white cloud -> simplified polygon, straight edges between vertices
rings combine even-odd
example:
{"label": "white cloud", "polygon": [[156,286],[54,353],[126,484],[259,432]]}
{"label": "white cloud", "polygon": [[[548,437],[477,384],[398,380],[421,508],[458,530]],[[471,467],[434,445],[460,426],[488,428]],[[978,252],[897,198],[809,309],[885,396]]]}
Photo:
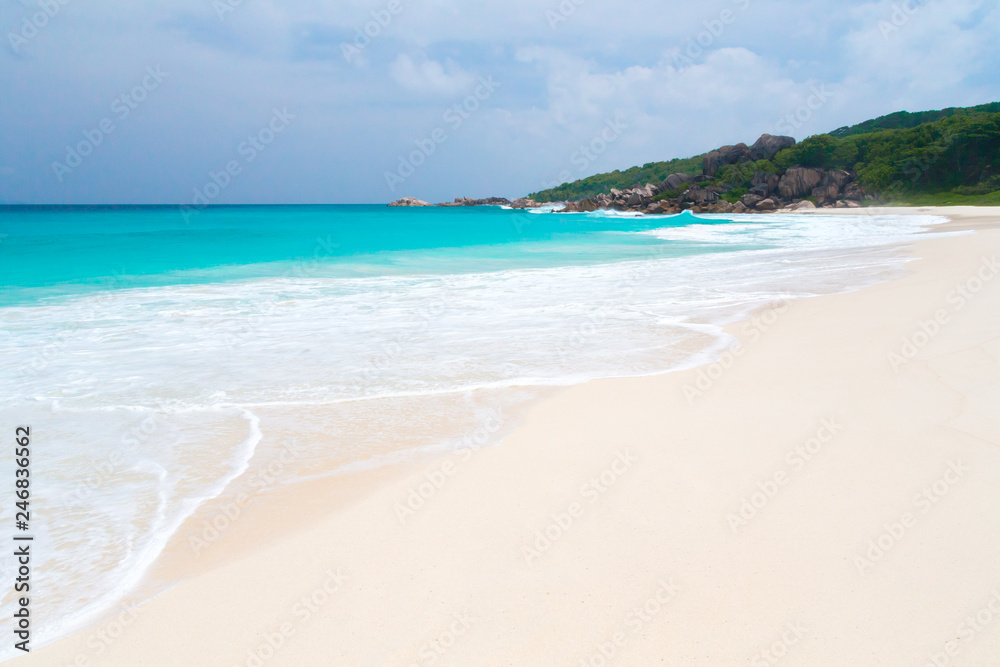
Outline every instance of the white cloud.
{"label": "white cloud", "polygon": [[970,92],[964,84],[966,79],[979,73],[985,67],[994,68],[997,56],[997,29],[1000,24],[1000,10],[996,3],[979,0],[915,0],[909,3],[881,2],[866,3],[852,12],[854,26],[844,38],[845,49],[844,56],[850,69],[846,81],[859,96],[877,96],[889,103],[908,105],[963,105]]}
{"label": "white cloud", "polygon": [[[675,128],[700,123],[704,128],[703,133],[728,134],[734,135],[746,127],[759,127],[773,123],[802,104],[811,92],[809,82],[796,82],[773,61],[742,47],[726,47],[709,53],[703,62],[682,68],[675,67],[669,54],[653,66],[633,66],[615,71],[600,71],[596,63],[553,48],[530,47],[517,53],[518,60],[536,64],[547,80],[547,105],[544,110],[550,124],[577,131],[610,114],[621,112],[633,118],[647,118],[662,128],[658,134],[652,126],[649,131],[662,137],[674,134]],[[738,109],[740,120],[732,123],[733,109]],[[655,135],[645,140],[656,141]]]}
{"label": "white cloud", "polygon": [[415,58],[401,53],[390,66],[390,73],[393,80],[405,89],[421,93],[453,97],[468,90],[475,77],[453,61],[447,60],[443,63],[419,55]]}

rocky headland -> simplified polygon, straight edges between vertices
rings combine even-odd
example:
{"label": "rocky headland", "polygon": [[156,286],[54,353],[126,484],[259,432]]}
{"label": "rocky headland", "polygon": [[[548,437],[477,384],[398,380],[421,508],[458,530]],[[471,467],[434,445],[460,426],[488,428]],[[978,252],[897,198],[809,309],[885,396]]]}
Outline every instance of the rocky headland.
{"label": "rocky headland", "polygon": [[[854,172],[794,166],[780,170],[770,161],[781,151],[797,144],[793,137],[764,134],[752,146],[742,143],[724,147],[706,154],[703,161],[703,173],[696,175],[681,173],[671,174],[658,184],[651,183],[622,190],[613,188],[595,196],[557,204],[557,212],[589,212],[599,210],[629,211],[647,214],[675,214],[687,210],[698,213],[768,213],[816,208],[859,208],[864,200],[877,199],[860,185]],[[485,199],[456,198],[454,202],[436,204],[440,207],[505,206],[517,209],[538,208],[544,204],[525,198],[513,200],[494,197]],[[433,206],[421,200],[405,197],[388,206]]]}
{"label": "rocky headland", "polygon": [[675,214],[687,209],[697,213],[770,213],[778,211],[794,211],[809,208],[858,208],[865,199],[875,199],[856,182],[856,173],[839,170],[827,172],[822,169],[795,166],[780,171],[770,162],[777,153],[796,144],[795,138],[764,134],[751,147],[743,143],[723,147],[706,155],[703,164],[703,173],[696,176],[678,173],[670,175],[659,184],[650,183],[624,190],[611,189],[609,193],[566,203],[561,212],[584,212],[602,209],[658,214]]}

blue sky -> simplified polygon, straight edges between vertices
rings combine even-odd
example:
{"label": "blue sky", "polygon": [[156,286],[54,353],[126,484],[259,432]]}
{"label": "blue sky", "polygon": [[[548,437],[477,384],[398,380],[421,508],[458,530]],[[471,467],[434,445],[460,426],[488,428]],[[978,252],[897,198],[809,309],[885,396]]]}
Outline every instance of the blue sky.
{"label": "blue sky", "polygon": [[408,195],[441,202],[460,196],[518,196],[589,174],[703,152],[723,144],[755,140],[762,132],[789,133],[799,139],[890,112],[970,105],[1000,100],[1000,2],[968,0],[858,2],[817,0],[715,0],[701,3],[640,0],[395,0],[178,0],[171,2],[125,3],[102,0],[0,0],[0,204],[159,203],[380,203]]}

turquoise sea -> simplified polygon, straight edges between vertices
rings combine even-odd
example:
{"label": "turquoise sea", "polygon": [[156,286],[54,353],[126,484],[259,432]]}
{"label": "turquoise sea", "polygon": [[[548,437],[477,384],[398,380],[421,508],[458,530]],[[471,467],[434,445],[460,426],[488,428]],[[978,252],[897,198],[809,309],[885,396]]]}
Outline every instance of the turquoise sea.
{"label": "turquoise sea", "polygon": [[[299,480],[403,461],[471,444],[494,446],[531,400],[552,388],[601,377],[653,374],[703,363],[736,342],[721,327],[776,301],[851,290],[899,276],[908,257],[900,247],[942,220],[928,217],[795,215],[642,217],[611,212],[576,214],[484,208],[393,209],[375,206],[209,208],[201,211],[170,208],[0,209],[0,424],[12,433],[15,425],[31,425],[34,437],[33,488],[38,546],[36,636],[43,643],[80,628],[143,592],[147,575],[170,539],[188,543],[195,557],[215,543],[205,521],[186,521],[207,504],[245,493],[259,496]],[[280,472],[262,477],[260,469],[280,459]],[[2,612],[9,612],[13,594],[5,593]],[[5,458],[0,475],[13,479]]]}
{"label": "turquoise sea", "polygon": [[[285,277],[308,272],[322,277],[353,278],[395,275],[466,273],[604,263],[650,258],[651,253],[681,255],[720,250],[700,243],[665,242],[653,236],[637,234],[664,226],[662,218],[559,216],[504,210],[497,207],[406,209],[371,206],[336,206],[332,207],[244,207],[196,209],[145,208],[128,210],[84,209],[74,211],[37,209],[13,210],[0,214],[0,230],[4,261],[0,269],[0,305],[30,303],[49,297],[119,287],[146,287]],[[667,224],[681,226],[692,223],[692,216],[678,216]]]}

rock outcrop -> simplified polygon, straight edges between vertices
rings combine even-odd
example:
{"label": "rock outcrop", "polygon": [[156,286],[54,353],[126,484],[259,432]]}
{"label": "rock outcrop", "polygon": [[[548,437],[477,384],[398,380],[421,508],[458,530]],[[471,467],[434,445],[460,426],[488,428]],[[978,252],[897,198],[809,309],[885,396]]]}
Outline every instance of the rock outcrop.
{"label": "rock outcrop", "polygon": [[[751,146],[742,143],[712,151],[704,157],[703,173],[696,176],[679,173],[670,174],[659,184],[636,185],[626,189],[613,188],[589,198],[563,204],[562,212],[586,212],[602,209],[652,214],[675,214],[685,210],[697,213],[739,214],[757,212],[794,212],[822,208],[853,208],[861,206],[863,201],[877,200],[877,195],[865,190],[857,181],[855,173],[839,170],[827,172],[822,169],[793,166],[780,173],[775,173],[774,163],[748,178],[747,170],[740,169],[720,179],[718,173],[726,166],[774,159],[780,152],[795,145],[793,137],[764,134]],[[517,200],[511,204],[515,209],[539,205],[528,200]],[[480,205],[491,200],[456,200],[456,205]],[[739,195],[739,200],[731,203]]]}
{"label": "rock outcrop", "polygon": [[844,192],[846,187],[854,182],[854,176],[849,172],[842,170],[835,170],[824,174],[823,179],[818,186],[813,188],[811,192],[811,196],[820,205],[831,204],[835,204]]}
{"label": "rock outcrop", "polygon": [[519,198],[510,203],[511,207],[515,209],[530,209],[539,208],[543,206],[533,199],[523,198]]}
{"label": "rock outcrop", "polygon": [[648,183],[644,187],[636,190],[636,192],[644,198],[651,198],[655,196],[661,192],[661,190],[658,186]]}
{"label": "rock outcrop", "polygon": [[749,193],[757,195],[766,198],[776,192],[781,178],[777,175],[766,172],[756,172],[753,177]]}
{"label": "rock outcrop", "polygon": [[576,202],[568,202],[563,209],[556,211],[560,213],[577,212],[590,212],[598,210],[599,207],[597,202],[594,199],[586,198]]}
{"label": "rock outcrop", "polygon": [[842,170],[836,170],[829,172],[828,176],[831,180],[831,181],[837,184],[838,188],[842,190],[847,185],[853,182],[855,178],[854,175],[849,172]]}
{"label": "rock outcrop", "polygon": [[750,156],[753,161],[764,160],[771,160],[780,151],[794,146],[797,142],[794,138],[787,136],[775,136],[768,134],[763,134],[753,145],[750,149]]}
{"label": "rock outcrop", "polygon": [[797,203],[788,205],[781,210],[784,211],[793,212],[797,211],[815,209],[817,208],[815,204],[808,200],[804,200]]}
{"label": "rock outcrop", "polygon": [[820,205],[837,201],[839,194],[839,189],[835,183],[831,182],[812,189],[811,196]]}
{"label": "rock outcrop", "polygon": [[779,181],[778,192],[781,198],[790,200],[807,196],[811,194],[813,189],[817,187],[823,182],[825,174],[824,170],[799,167],[793,167],[788,169]]}
{"label": "rock outcrop", "polygon": [[691,203],[698,206],[703,206],[714,203],[719,201],[720,195],[716,192],[696,185],[688,189],[681,198],[681,202]]}
{"label": "rock outcrop", "polygon": [[[687,209],[695,213],[711,213],[730,214],[804,211],[817,208],[843,208],[860,206],[862,200],[875,198],[858,185],[855,174],[841,170],[826,172],[821,169],[794,166],[780,175],[762,171],[755,172],[745,193],[735,204],[722,197],[736,188],[731,184],[718,182],[706,175],[694,177],[683,174],[671,174],[658,186],[648,184],[621,190],[617,189],[575,202],[567,202],[559,212],[587,212],[600,209],[638,212],[648,214],[675,214]],[[764,136],[755,146],[766,155],[788,146],[790,138]],[[719,154],[722,162],[742,153],[742,149]]]}
{"label": "rock outcrop", "polygon": [[475,206],[511,206],[511,201],[505,198],[494,197],[485,199],[457,198],[453,202],[437,204],[440,207],[452,207]]}
{"label": "rock outcrop", "polygon": [[428,207],[433,205],[428,202],[411,197],[405,197],[388,204],[389,207]]}
{"label": "rock outcrop", "polygon": [[677,191],[681,190],[683,186],[693,181],[693,176],[686,174],[675,173],[666,178],[661,185],[661,191]]}
{"label": "rock outcrop", "polygon": [[730,146],[725,146],[715,151],[710,152],[704,157],[703,164],[703,172],[705,176],[714,177],[718,170],[725,166],[738,163],[751,161],[751,152],[749,147],[743,143]]}
{"label": "rock outcrop", "polygon": [[847,185],[844,189],[844,198],[849,201],[853,200],[858,201],[865,199],[867,193],[861,185],[855,182],[854,182]]}
{"label": "rock outcrop", "polygon": [[[600,209],[619,210],[631,210],[645,213],[654,202],[654,198],[663,191],[663,187],[648,183],[644,186],[630,188],[626,190],[620,190],[613,188],[607,193],[602,193],[590,198],[568,203],[566,207],[557,212],[587,212]],[[691,176],[686,176],[687,181],[679,181],[683,184],[691,180]]]}
{"label": "rock outcrop", "polygon": [[743,143],[723,147],[706,155],[703,162],[703,174],[713,178],[719,170],[725,166],[761,160],[771,160],[780,151],[795,145],[796,141],[792,137],[764,134],[750,147]]}

